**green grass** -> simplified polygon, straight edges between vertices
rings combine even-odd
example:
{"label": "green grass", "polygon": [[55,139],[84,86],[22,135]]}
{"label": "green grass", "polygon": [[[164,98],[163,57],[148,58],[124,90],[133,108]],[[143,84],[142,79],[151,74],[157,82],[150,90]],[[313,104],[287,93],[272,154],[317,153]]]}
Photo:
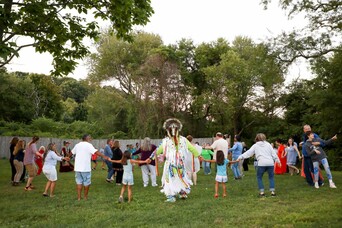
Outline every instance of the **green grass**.
{"label": "green grass", "polygon": [[[242,181],[232,180],[232,173],[229,169],[229,180],[227,184],[228,198],[214,199],[214,175],[204,176],[202,168],[199,173],[198,185],[193,187],[188,200],[178,200],[174,203],[164,203],[165,198],[158,187],[142,187],[141,170],[136,166],[134,172],[135,184],[133,188],[133,202],[120,204],[117,201],[121,187],[105,182],[106,171],[98,170],[92,172],[92,184],[90,189],[88,201],[77,201],[74,177],[74,173],[58,173],[58,179],[54,198],[48,198],[41,196],[47,179],[43,175],[36,177],[33,183],[37,189],[29,192],[24,192],[24,185],[14,187],[9,184],[10,170],[8,160],[0,160],[0,227],[131,227],[283,227],[342,227],[342,172],[333,172],[334,180],[338,188],[330,189],[326,180],[324,188],[316,189],[308,186],[302,177],[285,175],[276,176],[276,188],[278,196],[274,198],[268,197],[261,199],[257,198],[258,193],[255,172],[252,166]],[[268,187],[267,174],[264,178],[264,185]]]}

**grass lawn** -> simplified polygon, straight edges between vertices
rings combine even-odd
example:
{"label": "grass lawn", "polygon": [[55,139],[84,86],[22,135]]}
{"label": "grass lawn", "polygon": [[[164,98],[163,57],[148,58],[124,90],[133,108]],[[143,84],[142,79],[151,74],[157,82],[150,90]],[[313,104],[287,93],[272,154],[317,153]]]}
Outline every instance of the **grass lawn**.
{"label": "grass lawn", "polygon": [[[231,170],[229,169],[229,180],[227,184],[228,197],[214,199],[214,182],[215,175],[204,176],[202,168],[198,176],[198,185],[193,187],[188,199],[170,203],[164,202],[165,198],[158,187],[143,187],[140,168],[135,166],[134,172],[133,201],[120,204],[117,202],[121,187],[105,182],[106,170],[97,170],[92,172],[92,183],[89,193],[89,200],[77,201],[74,173],[59,173],[54,198],[43,197],[42,193],[47,180],[43,174],[35,178],[33,182],[37,189],[29,192],[24,192],[24,184],[16,187],[10,185],[10,168],[8,160],[0,160],[0,227],[123,227],[276,227],[342,227],[342,172],[333,172],[334,180],[338,188],[330,189],[326,180],[323,188],[315,189],[307,185],[301,176],[279,175],[275,177],[277,197],[257,198],[258,193],[255,172],[253,166],[250,166],[250,171],[246,172],[244,179],[239,181],[233,180]],[[268,187],[268,179],[266,174],[263,181],[267,190]]]}

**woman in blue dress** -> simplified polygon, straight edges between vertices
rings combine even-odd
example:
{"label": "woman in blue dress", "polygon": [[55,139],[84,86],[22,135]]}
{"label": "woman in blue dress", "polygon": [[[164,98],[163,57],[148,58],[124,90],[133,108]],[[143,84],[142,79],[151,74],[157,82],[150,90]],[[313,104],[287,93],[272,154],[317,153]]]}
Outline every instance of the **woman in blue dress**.
{"label": "woman in blue dress", "polygon": [[286,155],[287,159],[287,165],[289,169],[291,176],[294,174],[294,170],[298,176],[299,172],[300,173],[299,169],[294,165],[296,165],[297,157],[297,155],[300,160],[301,158],[301,156],[297,146],[297,143],[294,142],[292,138],[289,138],[288,141],[286,149],[285,147],[285,151],[284,158]]}

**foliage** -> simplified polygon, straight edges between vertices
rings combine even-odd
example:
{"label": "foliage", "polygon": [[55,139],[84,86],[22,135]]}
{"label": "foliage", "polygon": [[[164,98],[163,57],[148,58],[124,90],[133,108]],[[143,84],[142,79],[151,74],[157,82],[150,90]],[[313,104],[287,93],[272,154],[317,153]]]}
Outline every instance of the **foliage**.
{"label": "foliage", "polygon": [[[0,5],[0,67],[4,66],[11,61],[14,56],[18,56],[21,49],[32,45],[38,53],[48,52],[53,56],[54,74],[59,75],[66,75],[74,70],[77,63],[75,59],[81,59],[88,54],[87,46],[82,42],[84,38],[88,37],[95,40],[99,34],[99,20],[111,21],[111,29],[114,30],[117,37],[127,40],[131,39],[130,33],[134,25],[145,25],[152,14],[153,10],[150,5],[150,0],[132,0],[128,1],[112,0],[97,1],[91,0],[87,0],[67,1],[63,0],[45,1],[32,0],[24,1],[17,1],[9,0]],[[21,36],[28,37],[27,43],[21,43],[16,40]],[[89,19],[92,15],[94,19]]]}
{"label": "foliage", "polygon": [[[140,166],[134,166],[134,186],[132,187],[133,199],[131,203],[127,203],[127,189],[125,193],[125,202],[121,204],[117,202],[121,188],[105,182],[106,172],[98,169],[92,172],[92,182],[89,192],[89,199],[77,201],[74,172],[58,173],[54,198],[41,196],[47,180],[44,175],[35,177],[33,183],[36,189],[29,192],[23,190],[24,186],[14,187],[9,185],[10,168],[7,160],[0,160],[0,166],[5,167],[0,175],[1,188],[0,195],[2,200],[0,206],[0,227],[49,227],[53,226],[74,227],[198,227],[327,227],[341,227],[342,223],[340,211],[342,204],[342,197],[339,188],[342,184],[342,172],[333,172],[333,176],[338,189],[329,189],[327,182],[321,189],[315,189],[308,186],[301,176],[275,175],[277,197],[270,197],[267,191],[267,198],[258,198],[257,186],[254,169],[251,165],[242,180],[234,182],[232,172],[228,171],[229,180],[226,185],[228,194],[227,198],[222,198],[221,186],[219,198],[214,198],[214,175],[204,175],[202,169],[198,174],[198,185],[192,186],[190,196],[185,200],[177,199],[176,203],[166,203],[164,195],[160,191],[159,187],[143,187]],[[18,204],[22,204],[31,213],[18,212]],[[263,179],[267,187],[268,180],[267,175]],[[158,171],[162,172],[162,164]],[[160,184],[160,175],[157,182]]]}
{"label": "foliage", "polygon": [[[342,51],[338,47],[341,43],[341,36],[342,28],[341,24],[342,14],[342,2],[338,0],[323,1],[313,0],[279,0],[280,6],[288,13],[289,19],[297,15],[303,15],[308,22],[308,23],[305,27],[294,30],[288,33],[284,32],[272,41],[273,48],[279,56],[280,60],[289,63],[291,63],[298,58],[313,59],[323,56],[329,53]],[[267,6],[272,0],[262,0],[262,2],[267,9]]]}

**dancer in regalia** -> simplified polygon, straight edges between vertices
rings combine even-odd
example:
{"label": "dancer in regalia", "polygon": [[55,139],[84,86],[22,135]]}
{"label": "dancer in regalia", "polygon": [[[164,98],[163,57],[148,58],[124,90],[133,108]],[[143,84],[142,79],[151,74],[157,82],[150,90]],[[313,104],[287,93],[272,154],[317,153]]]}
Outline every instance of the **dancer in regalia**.
{"label": "dancer in regalia", "polygon": [[175,202],[178,195],[181,198],[185,199],[190,192],[190,186],[192,185],[192,181],[188,178],[186,169],[184,165],[185,156],[188,151],[194,155],[194,157],[198,157],[198,152],[194,146],[184,137],[179,135],[179,131],[183,128],[181,123],[178,119],[172,118],[165,121],[163,127],[167,132],[167,137],[163,139],[161,144],[157,150],[157,155],[163,154],[165,161],[162,179],[163,191],[167,198],[166,202]]}

